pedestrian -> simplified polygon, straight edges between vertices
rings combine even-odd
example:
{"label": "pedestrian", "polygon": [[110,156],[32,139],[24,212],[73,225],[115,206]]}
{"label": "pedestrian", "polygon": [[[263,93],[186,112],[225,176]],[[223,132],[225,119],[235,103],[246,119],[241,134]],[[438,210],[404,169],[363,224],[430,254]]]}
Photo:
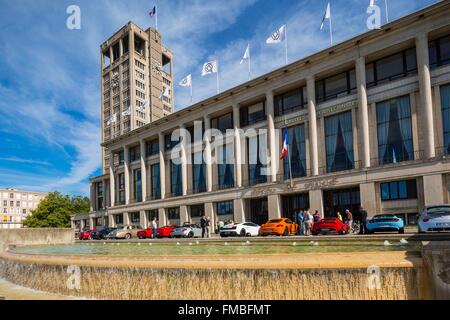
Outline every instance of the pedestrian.
{"label": "pedestrian", "polygon": [[343,220],[342,216],[338,210],[336,213],[336,218],[340,220],[342,223],[343,221]]}
{"label": "pedestrian", "polygon": [[304,216],[305,234],[307,236],[311,236],[311,232],[313,220],[313,218],[311,214],[308,208],[308,210],[305,211]]}
{"label": "pedestrian", "polygon": [[152,221],[151,222],[152,234],[152,238],[154,239],[158,238],[157,237],[158,226],[156,217],[153,217]]}
{"label": "pedestrian", "polygon": [[360,226],[361,226],[360,230],[360,234],[366,234],[367,232],[366,226],[367,224],[367,220],[368,214],[366,210],[361,206],[360,208],[361,220]]}
{"label": "pedestrian", "polygon": [[304,231],[303,224],[303,210],[300,210],[297,214],[298,233],[299,235],[303,235]]}
{"label": "pedestrian", "polygon": [[313,216],[314,223],[318,223],[320,220],[321,216],[318,210],[316,210]]}
{"label": "pedestrian", "polygon": [[211,221],[209,217],[206,217],[206,227],[205,225],[206,238],[210,238],[210,229]]}
{"label": "pedestrian", "polygon": [[346,217],[349,228],[349,232],[352,232],[353,228],[353,215],[348,209],[344,212],[346,212]]}
{"label": "pedestrian", "polygon": [[205,238],[206,234],[206,228],[207,220],[205,215],[203,215],[200,221],[200,223],[202,231],[202,238]]}
{"label": "pedestrian", "polygon": [[220,220],[218,224],[218,228],[217,233],[220,233],[220,231],[225,225],[224,221]]}

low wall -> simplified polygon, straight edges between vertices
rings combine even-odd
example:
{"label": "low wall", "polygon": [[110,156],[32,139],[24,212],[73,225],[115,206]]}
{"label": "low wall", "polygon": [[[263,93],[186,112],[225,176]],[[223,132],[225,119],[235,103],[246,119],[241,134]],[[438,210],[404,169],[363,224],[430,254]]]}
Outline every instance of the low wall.
{"label": "low wall", "polygon": [[430,285],[434,298],[441,300],[450,300],[450,241],[439,241],[437,242],[433,242],[423,243],[422,255],[428,272],[428,276],[430,280]]}
{"label": "low wall", "polygon": [[74,240],[74,230],[70,229],[0,229],[0,253],[4,251],[9,245],[28,245],[51,244],[55,244],[72,243]]}

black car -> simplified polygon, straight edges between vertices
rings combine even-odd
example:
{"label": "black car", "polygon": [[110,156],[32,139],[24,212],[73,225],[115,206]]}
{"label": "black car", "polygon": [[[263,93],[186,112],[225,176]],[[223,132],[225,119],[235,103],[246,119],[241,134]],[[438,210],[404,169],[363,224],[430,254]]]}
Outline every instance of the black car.
{"label": "black car", "polygon": [[106,236],[114,230],[115,230],[115,228],[101,227],[97,227],[91,234],[91,238],[95,240],[102,240],[106,239]]}

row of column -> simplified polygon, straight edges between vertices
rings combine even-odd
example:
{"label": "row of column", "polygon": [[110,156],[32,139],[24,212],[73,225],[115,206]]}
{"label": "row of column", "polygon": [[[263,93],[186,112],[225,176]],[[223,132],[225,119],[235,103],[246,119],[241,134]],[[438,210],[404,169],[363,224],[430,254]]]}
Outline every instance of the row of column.
{"label": "row of column", "polygon": [[[428,45],[428,38],[426,32],[417,36],[416,41],[417,59],[419,74],[419,80],[421,100],[421,106],[424,111],[424,140],[425,156],[432,159],[435,155],[434,126],[432,100]],[[360,146],[362,146],[361,159],[364,168],[369,168],[371,164],[369,129],[368,103],[366,83],[366,64],[365,57],[361,56],[355,60],[359,111]],[[311,176],[319,176],[318,140],[315,83],[315,76],[310,76],[306,78],[307,85],[310,159]],[[274,96],[272,91],[266,93],[266,100],[271,168],[271,182],[277,182],[277,156],[279,152],[276,148],[276,143],[274,101]],[[242,187],[242,162],[240,128],[240,107],[236,103],[233,107],[233,113],[235,136],[235,178],[237,187]],[[166,189],[164,135],[159,133],[161,194],[162,199],[166,199]],[[211,193],[213,184],[211,158],[211,137],[206,137],[205,156],[207,160],[206,169],[206,179],[207,191]],[[182,185],[183,195],[187,195],[188,185],[187,176],[187,168],[186,139],[182,139],[181,151],[182,167]],[[129,171],[129,160],[128,147],[124,147],[125,163],[125,183],[126,205],[130,202]],[[141,167],[143,180],[146,181],[145,141],[140,140],[141,154]],[[206,115],[204,119],[205,129],[207,133],[210,128],[210,116]],[[114,167],[110,165],[111,186],[115,185]],[[145,181],[142,186],[143,202],[147,197],[147,187]],[[115,204],[115,188],[111,187],[110,203]],[[179,129],[185,129],[184,124]],[[113,153],[110,160],[113,161]]]}

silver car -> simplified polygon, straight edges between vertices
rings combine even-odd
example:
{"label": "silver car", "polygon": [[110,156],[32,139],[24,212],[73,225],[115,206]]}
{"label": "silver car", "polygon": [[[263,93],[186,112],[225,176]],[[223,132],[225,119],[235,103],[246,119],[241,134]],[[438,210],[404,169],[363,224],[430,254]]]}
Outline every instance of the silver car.
{"label": "silver car", "polygon": [[450,232],[450,205],[434,205],[432,206],[427,206],[422,214],[419,219],[418,223],[419,233],[434,232]]}
{"label": "silver car", "polygon": [[170,237],[175,238],[197,238],[202,237],[202,230],[198,225],[194,224],[186,224],[182,227],[177,227],[170,235]]}

